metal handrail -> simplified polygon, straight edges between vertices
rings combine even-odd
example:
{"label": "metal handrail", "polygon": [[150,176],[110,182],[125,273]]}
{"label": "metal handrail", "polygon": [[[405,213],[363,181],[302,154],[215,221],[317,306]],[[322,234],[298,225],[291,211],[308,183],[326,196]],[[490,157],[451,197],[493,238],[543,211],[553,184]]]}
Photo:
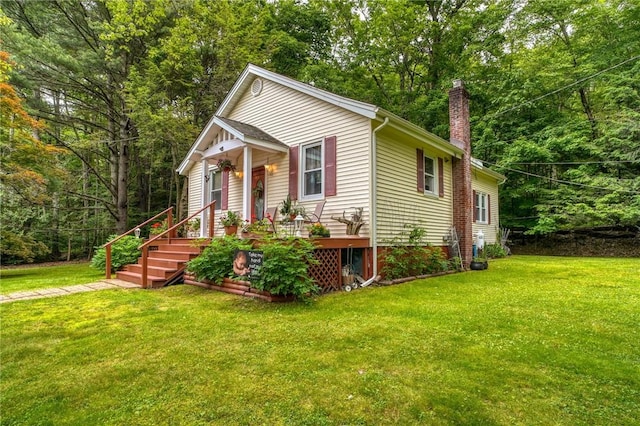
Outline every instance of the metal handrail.
{"label": "metal handrail", "polygon": [[112,244],[116,242],[122,238],[132,233],[137,229],[142,227],[161,216],[168,213],[168,226],[171,226],[172,220],[172,216],[173,206],[172,206],[157,214],[151,218],[120,235],[114,239],[104,244],[101,248],[105,248],[106,260],[105,258],[106,268],[106,279],[111,279],[111,248]]}
{"label": "metal handrail", "polygon": [[208,208],[210,209],[209,216],[209,225],[208,234],[209,238],[212,238],[214,234],[215,212],[215,200],[194,213],[190,216],[184,219],[177,224],[169,228],[163,232],[150,239],[139,247],[142,251],[141,259],[142,275],[141,279],[142,283],[142,288],[147,288],[148,268],[147,264],[148,256],[148,249],[149,245],[169,232],[169,244],[171,241],[172,235],[175,235],[175,230]]}

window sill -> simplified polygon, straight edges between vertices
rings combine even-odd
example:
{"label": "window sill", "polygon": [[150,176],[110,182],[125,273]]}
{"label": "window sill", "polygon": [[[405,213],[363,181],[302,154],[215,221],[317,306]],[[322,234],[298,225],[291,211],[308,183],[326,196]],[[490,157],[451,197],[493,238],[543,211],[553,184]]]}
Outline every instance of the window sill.
{"label": "window sill", "polygon": [[321,201],[325,199],[324,195],[320,194],[322,195],[318,195],[302,197],[298,200],[301,202],[314,201]]}
{"label": "window sill", "polygon": [[424,192],[423,195],[429,198],[435,199],[439,199],[440,198],[438,194],[431,192]]}

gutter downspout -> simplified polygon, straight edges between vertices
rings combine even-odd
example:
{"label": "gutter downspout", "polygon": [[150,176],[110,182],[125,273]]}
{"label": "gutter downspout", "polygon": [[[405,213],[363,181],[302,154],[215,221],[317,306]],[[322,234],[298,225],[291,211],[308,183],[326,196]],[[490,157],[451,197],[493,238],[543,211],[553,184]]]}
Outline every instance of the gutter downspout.
{"label": "gutter downspout", "polygon": [[378,247],[377,242],[377,197],[376,193],[377,183],[377,140],[376,133],[389,123],[389,117],[385,117],[383,123],[381,124],[372,131],[372,151],[371,159],[372,157],[371,165],[372,187],[371,210],[371,224],[372,246],[374,258],[373,261],[373,273],[370,279],[361,284],[362,287],[365,287],[380,279],[377,269],[377,251]]}

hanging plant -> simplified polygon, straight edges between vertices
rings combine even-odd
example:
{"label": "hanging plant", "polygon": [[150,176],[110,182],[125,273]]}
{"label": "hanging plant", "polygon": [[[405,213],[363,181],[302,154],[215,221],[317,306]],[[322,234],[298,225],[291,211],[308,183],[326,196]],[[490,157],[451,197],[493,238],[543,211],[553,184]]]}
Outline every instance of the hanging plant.
{"label": "hanging plant", "polygon": [[223,159],[219,159],[217,163],[217,166],[219,170],[226,171],[235,171],[236,168],[234,164],[229,159],[225,158]]}

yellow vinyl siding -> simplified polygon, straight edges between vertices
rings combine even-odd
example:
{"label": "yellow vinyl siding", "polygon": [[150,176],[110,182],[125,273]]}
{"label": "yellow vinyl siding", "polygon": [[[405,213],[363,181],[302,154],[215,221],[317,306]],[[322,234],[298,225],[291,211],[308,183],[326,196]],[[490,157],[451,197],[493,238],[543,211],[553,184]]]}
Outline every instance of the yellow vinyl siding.
{"label": "yellow vinyl siding", "polygon": [[190,215],[194,213],[201,208],[202,204],[202,163],[198,163],[193,165],[189,171],[188,178],[188,214]]}
{"label": "yellow vinyl siding", "polygon": [[498,184],[496,179],[487,176],[478,170],[472,170],[472,190],[485,193],[489,195],[490,207],[490,223],[484,224],[476,223],[474,220],[472,228],[474,237],[480,229],[482,230],[485,237],[485,243],[495,243],[497,238],[497,230],[499,227],[499,205]]}
{"label": "yellow vinyl siding", "polygon": [[[368,236],[370,231],[369,194],[370,121],[366,118],[336,106],[264,79],[261,95],[253,96],[249,90],[245,92],[230,114],[229,118],[256,126],[289,146],[293,146],[321,140],[330,136],[336,136],[337,196],[327,197],[321,221],[329,227],[333,236],[345,235],[345,225],[331,219],[332,215],[341,216],[344,211],[351,212],[353,207],[363,207],[365,224],[360,231],[360,236]],[[254,165],[267,160],[276,167],[273,175],[267,175],[267,207],[276,207],[288,194],[289,170],[288,154],[278,154],[260,155],[254,150]],[[317,201],[300,202],[310,214],[314,211]],[[238,200],[240,200],[240,187],[230,187],[230,197],[232,192],[238,191]]]}
{"label": "yellow vinyl siding", "polygon": [[[427,230],[427,241],[434,245],[442,245],[444,237],[452,223],[452,190],[450,157],[425,145],[412,144],[406,138],[401,142],[397,139],[398,134],[383,131],[377,137],[378,165],[378,183],[376,191],[378,199],[378,244],[387,245],[390,240],[397,238],[404,233],[406,243],[406,236],[413,226],[418,226]],[[416,153],[417,148],[423,149],[424,155],[434,158],[437,167],[437,157],[443,158],[444,196],[426,195],[417,191],[417,176]],[[439,190],[436,185],[436,195]]]}

